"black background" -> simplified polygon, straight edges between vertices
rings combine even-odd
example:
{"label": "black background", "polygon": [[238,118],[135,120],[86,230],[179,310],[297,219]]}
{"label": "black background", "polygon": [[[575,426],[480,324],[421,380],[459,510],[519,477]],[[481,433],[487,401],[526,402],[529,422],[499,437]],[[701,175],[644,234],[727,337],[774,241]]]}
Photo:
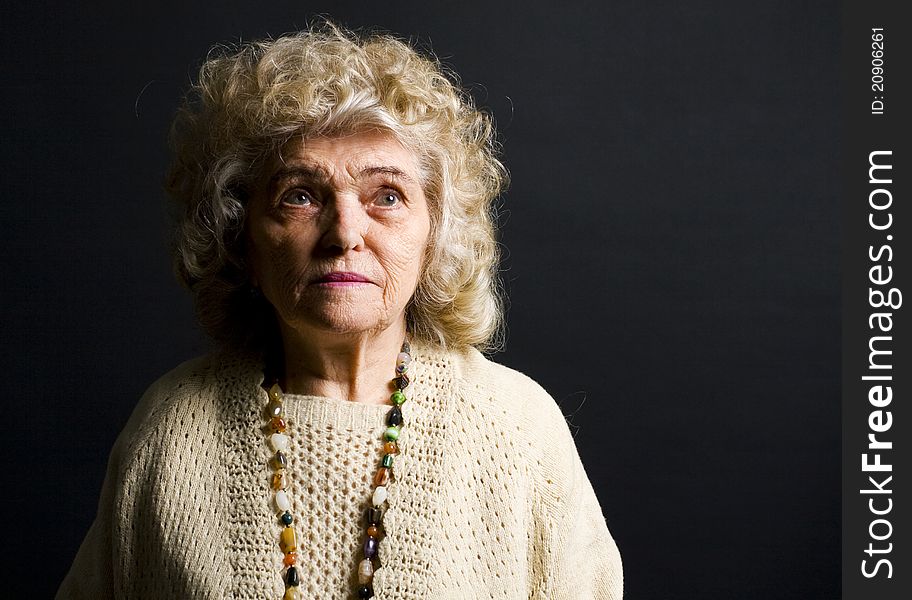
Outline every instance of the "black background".
{"label": "black background", "polygon": [[14,596],[49,597],[62,579],[94,515],[108,451],[141,392],[162,373],[208,348],[195,326],[189,296],[172,280],[165,243],[166,213],[161,183],[167,162],[165,131],[181,94],[211,44],[291,32],[321,12],[350,27],[377,26],[400,34],[437,53],[496,119],[513,183],[503,200],[504,276],[511,299],[507,351],[494,358],[536,378],[562,405],[624,561],[626,598],[835,598],[839,591],[840,444],[839,343],[840,12],[838,3],[735,1],[726,2],[616,1],[568,6],[403,2],[150,3],[144,6],[5,3],[2,9],[3,78],[2,297],[6,475],[4,590]]}

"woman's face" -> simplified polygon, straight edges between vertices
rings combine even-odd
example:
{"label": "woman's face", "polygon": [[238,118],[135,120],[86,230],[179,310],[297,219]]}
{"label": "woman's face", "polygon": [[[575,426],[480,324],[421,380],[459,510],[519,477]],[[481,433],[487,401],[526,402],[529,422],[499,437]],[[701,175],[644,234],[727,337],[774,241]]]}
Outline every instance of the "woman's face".
{"label": "woman's face", "polygon": [[284,332],[289,328],[308,338],[319,333],[351,334],[379,332],[404,319],[406,305],[415,291],[429,237],[430,219],[415,157],[386,132],[366,132],[339,137],[291,140],[265,170],[250,200],[247,217],[248,262],[252,279],[275,308]]}

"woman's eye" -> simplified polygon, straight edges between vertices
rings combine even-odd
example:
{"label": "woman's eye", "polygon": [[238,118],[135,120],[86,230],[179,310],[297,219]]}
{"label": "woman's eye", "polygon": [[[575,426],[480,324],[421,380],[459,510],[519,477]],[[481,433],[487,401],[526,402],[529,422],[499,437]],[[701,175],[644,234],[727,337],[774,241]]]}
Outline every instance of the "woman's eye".
{"label": "woman's eye", "polygon": [[282,202],[285,203],[297,206],[306,206],[311,204],[314,202],[312,194],[308,191],[303,189],[294,189],[285,194],[282,198]]}
{"label": "woman's eye", "polygon": [[399,194],[394,191],[389,190],[381,193],[375,202],[375,204],[382,206],[389,207],[395,206],[401,202],[401,198]]}

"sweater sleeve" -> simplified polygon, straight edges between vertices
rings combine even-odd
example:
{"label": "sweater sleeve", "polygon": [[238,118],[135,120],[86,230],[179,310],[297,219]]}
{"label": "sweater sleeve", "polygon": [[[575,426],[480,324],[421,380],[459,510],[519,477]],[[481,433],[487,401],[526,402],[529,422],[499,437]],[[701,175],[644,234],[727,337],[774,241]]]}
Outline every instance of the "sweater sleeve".
{"label": "sweater sleeve", "polygon": [[623,575],[621,558],[616,544],[607,527],[599,502],[585,473],[581,471],[582,481],[578,492],[569,498],[563,515],[563,523],[559,522],[554,534],[554,548],[556,555],[553,571],[554,598],[590,598],[600,600],[621,600],[623,591]]}
{"label": "sweater sleeve", "polygon": [[557,404],[550,398],[550,442],[542,458],[541,507],[547,546],[545,550],[545,569],[541,598],[552,600],[621,600],[623,593],[623,571],[619,550],[608,528],[601,506],[585,469],[566,421]]}
{"label": "sweater sleeve", "polygon": [[206,356],[186,361],[162,376],[147,389],[134,409],[128,421],[115,442],[110,454],[98,504],[96,516],[83,541],[69,570],[55,596],[56,600],[108,600],[122,595],[115,592],[123,575],[119,570],[118,556],[129,548],[130,537],[122,523],[129,523],[132,516],[128,511],[129,501],[123,497],[125,471],[129,468],[137,439],[149,425],[150,415],[168,398],[170,391],[179,385],[190,388],[199,378],[191,379],[191,374],[206,368]]}
{"label": "sweater sleeve", "polygon": [[113,548],[112,531],[113,500],[119,468],[120,444],[116,443],[110,455],[107,470],[100,497],[96,516],[83,541],[71,566],[56,595],[56,600],[106,600],[114,598]]}

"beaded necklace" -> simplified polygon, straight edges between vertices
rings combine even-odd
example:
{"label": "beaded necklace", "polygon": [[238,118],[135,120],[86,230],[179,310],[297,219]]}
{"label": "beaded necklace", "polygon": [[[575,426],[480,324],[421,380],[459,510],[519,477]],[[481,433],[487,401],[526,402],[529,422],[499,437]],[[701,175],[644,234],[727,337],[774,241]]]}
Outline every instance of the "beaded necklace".
{"label": "beaded necklace", "polygon": [[[266,413],[269,420],[267,441],[274,454],[268,462],[272,470],[271,487],[274,492],[273,498],[279,520],[284,527],[280,536],[279,545],[283,553],[284,577],[286,589],[282,600],[303,600],[303,595],[298,589],[300,578],[298,570],[298,539],[288,491],[290,480],[287,474],[288,460],[286,453],[291,445],[283,402],[285,396],[276,376],[268,377],[263,387],[267,389],[269,401]],[[358,598],[373,598],[372,582],[374,569],[372,560],[376,557],[381,530],[383,512],[382,507],[387,497],[387,486],[392,474],[393,456],[399,453],[397,441],[403,420],[401,406],[406,400],[403,390],[409,385],[408,368],[411,361],[409,342],[405,341],[397,357],[394,382],[397,390],[389,397],[393,405],[386,418],[387,426],[384,432],[384,454],[373,480],[374,488],[370,507],[365,513],[366,537],[363,547],[363,557],[358,566]]]}

